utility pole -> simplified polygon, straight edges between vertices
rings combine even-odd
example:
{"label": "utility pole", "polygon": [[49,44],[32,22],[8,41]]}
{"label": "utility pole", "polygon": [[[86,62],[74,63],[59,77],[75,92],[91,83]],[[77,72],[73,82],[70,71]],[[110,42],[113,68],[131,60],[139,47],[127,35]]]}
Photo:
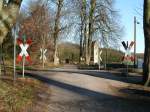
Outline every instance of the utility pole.
{"label": "utility pole", "polygon": [[134,48],[134,68],[136,68],[136,24],[140,24],[136,19],[135,15],[134,17],[134,43],[135,41]]}
{"label": "utility pole", "polygon": [[135,41],[134,48],[134,69],[136,66],[136,26],[137,20],[136,22],[136,17],[134,15],[134,43]]}
{"label": "utility pole", "polygon": [[19,23],[15,23],[17,24],[13,27],[12,32],[12,34],[14,38],[14,62],[13,60],[14,66],[13,65],[14,70],[14,82],[16,79],[16,40],[18,35],[19,29]]}

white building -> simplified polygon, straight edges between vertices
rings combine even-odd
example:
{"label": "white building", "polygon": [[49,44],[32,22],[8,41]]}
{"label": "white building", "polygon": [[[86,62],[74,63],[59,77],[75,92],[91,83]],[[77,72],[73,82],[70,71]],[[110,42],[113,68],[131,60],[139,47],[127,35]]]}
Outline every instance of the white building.
{"label": "white building", "polygon": [[92,47],[91,51],[92,49],[91,54],[92,52],[91,56],[92,54],[91,58],[91,62],[94,64],[98,64],[99,62],[99,43],[97,41],[93,41],[92,43]]}

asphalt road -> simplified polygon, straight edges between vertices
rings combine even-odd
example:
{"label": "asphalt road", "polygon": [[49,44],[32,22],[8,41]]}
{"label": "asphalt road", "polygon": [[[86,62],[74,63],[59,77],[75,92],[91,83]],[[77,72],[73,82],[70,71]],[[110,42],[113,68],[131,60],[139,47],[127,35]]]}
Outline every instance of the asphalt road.
{"label": "asphalt road", "polygon": [[51,112],[150,112],[150,91],[149,87],[144,87],[136,83],[141,80],[141,77],[136,77],[130,76],[126,77],[119,74],[113,74],[109,72],[102,71],[82,70],[70,70],[66,69],[62,68],[64,69],[56,69],[45,71],[26,71],[26,75],[27,75],[31,76],[40,80],[48,85],[50,90],[51,90],[50,95],[48,99],[48,111]]}

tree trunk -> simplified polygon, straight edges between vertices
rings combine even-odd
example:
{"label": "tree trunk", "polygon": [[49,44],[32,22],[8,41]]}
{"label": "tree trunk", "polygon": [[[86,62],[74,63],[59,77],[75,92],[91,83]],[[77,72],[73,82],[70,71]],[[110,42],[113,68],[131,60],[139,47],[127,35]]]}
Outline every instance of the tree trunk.
{"label": "tree trunk", "polygon": [[88,40],[87,35],[87,31],[86,29],[85,36],[86,34],[85,41],[85,60],[87,65],[89,65],[89,61],[88,58],[89,60],[88,49]]}
{"label": "tree trunk", "polygon": [[150,44],[149,46],[150,42],[150,0],[144,0],[144,22],[143,20],[144,26],[143,24],[144,28],[145,43],[145,49],[144,58],[143,73],[143,81],[146,86],[149,84],[150,78]]}
{"label": "tree trunk", "polygon": [[59,64],[58,60],[57,51],[57,41],[55,37],[54,42],[54,65],[58,65]]}
{"label": "tree trunk", "polygon": [[88,50],[88,36],[87,27],[87,23],[85,23],[84,33],[84,37],[85,47],[85,61],[88,66],[89,64],[89,62],[88,57],[89,59]]}
{"label": "tree trunk", "polygon": [[79,62],[81,63],[83,56],[83,46],[84,48],[83,43],[83,27],[84,23],[83,18],[83,14],[81,10],[80,16],[81,20],[80,33],[80,53]]}
{"label": "tree trunk", "polygon": [[83,52],[83,32],[82,34],[83,30],[83,25],[81,25],[81,29],[80,42],[80,54],[79,61],[81,64],[82,58],[83,54],[82,56]]}
{"label": "tree trunk", "polygon": [[87,45],[88,43],[87,48],[88,52],[87,50],[88,53],[87,54],[87,63],[89,66],[91,59],[91,52],[92,48],[91,50],[92,44],[92,42],[93,38],[92,40],[93,31],[93,27],[94,19],[93,18],[96,5],[96,0],[91,0],[90,3],[89,17],[89,22],[88,26],[89,30],[88,28],[89,32],[88,34],[88,38],[87,42],[88,40]]}
{"label": "tree trunk", "polygon": [[44,56],[44,51],[46,47],[45,48],[46,44],[45,46],[45,39],[43,35],[42,42],[42,65],[44,70],[45,65],[44,67],[45,63]]}
{"label": "tree trunk", "polygon": [[88,62],[88,39],[87,28],[88,30],[87,24],[88,26],[87,21],[87,9],[86,4],[87,6],[87,1],[86,0],[82,0],[82,8],[81,8],[83,16],[83,25],[84,39],[84,50],[85,62],[86,64],[90,64]]}
{"label": "tree trunk", "polygon": [[57,10],[56,14],[57,12],[55,20],[54,33],[54,56],[53,54],[54,61],[54,65],[58,65],[59,61],[58,63],[58,58],[57,53],[58,55],[57,50],[58,52],[57,48],[57,46],[58,48],[57,43],[59,32],[60,27],[59,29],[60,20],[60,16],[63,3],[63,0],[58,0],[57,9]]}
{"label": "tree trunk", "polygon": [[[80,14],[83,14],[83,21],[84,25],[83,23],[84,28],[83,26],[84,34],[84,48],[85,52],[84,50],[85,56],[85,62],[88,66],[90,64],[91,56],[92,39],[93,31],[94,18],[93,18],[96,6],[96,0],[91,0],[90,2],[90,6],[89,10],[86,8],[88,8],[87,5],[87,0],[82,0],[82,6],[81,11],[82,13]],[[88,11],[88,15],[87,12],[87,10]]]}

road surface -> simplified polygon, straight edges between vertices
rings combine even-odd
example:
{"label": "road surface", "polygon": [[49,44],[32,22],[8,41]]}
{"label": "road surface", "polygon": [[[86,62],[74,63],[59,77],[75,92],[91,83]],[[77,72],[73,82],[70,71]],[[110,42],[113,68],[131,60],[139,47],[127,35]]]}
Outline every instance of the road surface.
{"label": "road surface", "polygon": [[[47,98],[48,102],[48,109],[47,107],[48,112],[150,112],[150,89],[137,84],[136,83],[142,79],[139,77],[135,77],[127,76],[129,77],[122,76],[118,74],[113,75],[112,73],[103,71],[82,70],[78,70],[54,69],[55,70],[41,71],[26,71],[26,75],[28,75],[38,79],[42,81],[48,85],[51,92],[49,98]],[[137,80],[132,80],[135,79]]]}

